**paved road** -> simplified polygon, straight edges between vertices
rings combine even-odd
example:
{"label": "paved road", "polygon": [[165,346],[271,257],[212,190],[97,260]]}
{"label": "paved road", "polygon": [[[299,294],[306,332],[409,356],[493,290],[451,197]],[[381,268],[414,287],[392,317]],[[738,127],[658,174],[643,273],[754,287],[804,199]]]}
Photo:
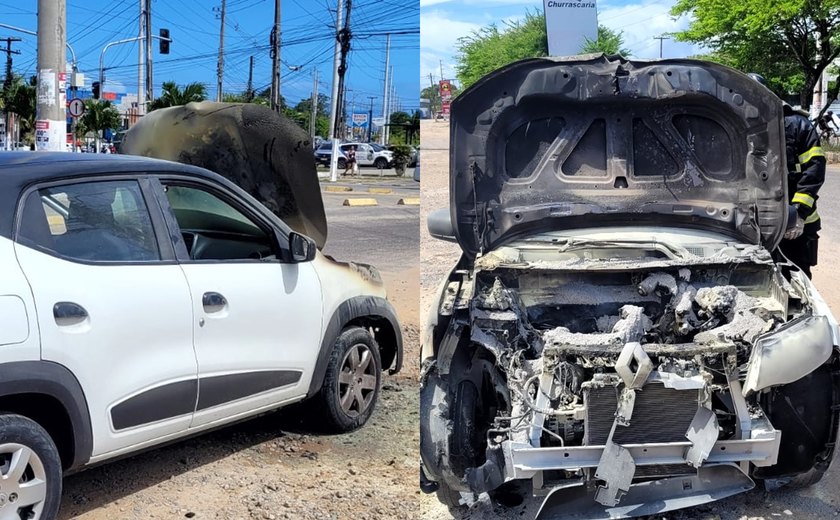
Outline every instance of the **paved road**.
{"label": "paved road", "polygon": [[[323,192],[328,224],[328,237],[324,252],[342,260],[351,260],[375,265],[382,271],[399,271],[406,268],[419,266],[419,206],[397,205],[398,199],[419,197],[419,185],[412,180],[391,178],[387,184],[350,180],[343,180],[335,185],[352,186],[354,191],[343,193]],[[378,206],[349,207],[341,205],[345,199],[357,197],[373,198],[377,200]],[[388,187],[393,190],[393,194],[371,194],[366,192],[368,187]]]}

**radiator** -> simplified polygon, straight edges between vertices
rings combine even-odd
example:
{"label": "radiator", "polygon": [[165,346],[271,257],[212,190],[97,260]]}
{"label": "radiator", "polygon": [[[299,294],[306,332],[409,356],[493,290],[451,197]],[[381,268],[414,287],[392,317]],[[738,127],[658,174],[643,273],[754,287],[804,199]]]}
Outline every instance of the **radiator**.
{"label": "radiator", "polygon": [[[660,443],[686,441],[685,435],[697,410],[699,394],[698,390],[678,390],[666,388],[660,383],[649,383],[636,393],[634,408],[629,427],[617,426],[613,441],[618,444]],[[584,393],[584,402],[586,406],[586,414],[584,428],[584,445],[602,445],[606,443],[613,423],[617,404],[617,397],[622,387],[605,386],[600,388],[585,388]]]}

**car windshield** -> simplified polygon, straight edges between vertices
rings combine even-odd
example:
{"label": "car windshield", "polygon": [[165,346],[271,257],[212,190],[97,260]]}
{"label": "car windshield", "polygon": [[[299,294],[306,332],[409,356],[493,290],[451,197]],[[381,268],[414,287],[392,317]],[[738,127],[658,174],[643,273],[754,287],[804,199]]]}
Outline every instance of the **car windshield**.
{"label": "car windshield", "polygon": [[320,144],[318,150],[331,150],[332,147],[332,143],[328,141]]}
{"label": "car windshield", "polygon": [[379,144],[371,143],[370,145],[374,150],[376,152],[380,152],[384,150],[385,150],[385,148]]}

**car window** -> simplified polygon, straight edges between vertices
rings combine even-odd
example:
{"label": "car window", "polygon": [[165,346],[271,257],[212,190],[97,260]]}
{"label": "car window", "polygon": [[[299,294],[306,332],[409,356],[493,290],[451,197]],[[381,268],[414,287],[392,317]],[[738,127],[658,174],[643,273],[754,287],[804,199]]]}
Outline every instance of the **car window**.
{"label": "car window", "polygon": [[203,189],[187,186],[167,185],[166,194],[186,244],[190,259],[195,260],[240,260],[273,258],[275,254],[272,235],[261,228],[259,224],[229,203],[212,193]]}
{"label": "car window", "polygon": [[161,258],[148,209],[137,181],[90,182],[45,188],[31,192],[24,204],[18,240],[22,244],[49,251],[65,258],[85,261],[120,262],[153,261]]}

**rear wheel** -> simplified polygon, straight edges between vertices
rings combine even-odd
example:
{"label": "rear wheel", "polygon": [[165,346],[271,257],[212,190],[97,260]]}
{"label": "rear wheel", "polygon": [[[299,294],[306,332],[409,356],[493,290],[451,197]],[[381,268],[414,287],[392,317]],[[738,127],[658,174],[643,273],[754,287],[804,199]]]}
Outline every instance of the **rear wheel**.
{"label": "rear wheel", "polygon": [[0,518],[15,520],[50,520],[56,517],[59,509],[62,489],[62,471],[60,458],[54,442],[43,428],[33,421],[23,416],[11,414],[2,414],[0,418],[0,472],[2,476],[0,487]]}
{"label": "rear wheel", "polygon": [[337,159],[337,167],[340,169],[345,169],[346,167],[346,161],[344,158],[341,158]]}
{"label": "rear wheel", "polygon": [[373,412],[379,391],[381,378],[381,364],[378,346],[374,339],[368,331],[359,327],[351,327],[342,332],[334,345],[320,393],[323,415],[327,426],[331,431],[344,432],[352,431],[364,425]]}

